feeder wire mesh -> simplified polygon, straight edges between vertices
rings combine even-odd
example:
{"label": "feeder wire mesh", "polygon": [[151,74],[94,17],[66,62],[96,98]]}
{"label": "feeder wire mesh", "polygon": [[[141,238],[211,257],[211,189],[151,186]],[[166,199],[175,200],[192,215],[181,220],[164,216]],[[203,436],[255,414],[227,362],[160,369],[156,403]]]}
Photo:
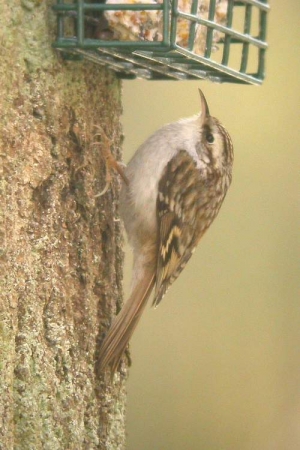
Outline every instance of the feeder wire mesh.
{"label": "feeder wire mesh", "polygon": [[126,79],[142,78],[154,80],[163,79],[184,80],[207,79],[217,82],[228,82],[254,84],[262,84],[265,75],[266,31],[269,6],[266,0],[127,0],[127,4],[119,0],[109,0],[105,3],[95,2],[89,3],[79,0],[58,0],[53,7],[57,14],[58,26],[57,40],[52,44],[71,59],[81,57],[111,68],[120,77]]}

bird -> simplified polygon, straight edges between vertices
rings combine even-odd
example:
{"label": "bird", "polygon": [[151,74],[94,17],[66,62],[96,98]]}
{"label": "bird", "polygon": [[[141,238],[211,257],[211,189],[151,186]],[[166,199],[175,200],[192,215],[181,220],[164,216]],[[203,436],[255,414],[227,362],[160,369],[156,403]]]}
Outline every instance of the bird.
{"label": "bird", "polygon": [[204,93],[199,88],[201,108],[201,112],[197,115],[165,125],[148,138],[138,149],[124,170],[124,174],[120,197],[120,211],[130,244],[133,250],[133,274],[129,298],[113,321],[100,347],[99,354],[99,368],[101,372],[110,365],[112,375],[116,372],[124,352],[145,308],[151,294],[153,291],[153,306],[158,306],[170,286],[178,277],[191,257],[200,240],[217,215],[231,183],[233,160],[233,145],[230,135],[220,121],[211,115]]}

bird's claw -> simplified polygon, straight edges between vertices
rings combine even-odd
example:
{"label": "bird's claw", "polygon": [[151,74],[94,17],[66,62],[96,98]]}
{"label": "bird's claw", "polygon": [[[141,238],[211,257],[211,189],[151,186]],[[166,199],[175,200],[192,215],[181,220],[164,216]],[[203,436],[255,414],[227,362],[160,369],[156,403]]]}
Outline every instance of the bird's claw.
{"label": "bird's claw", "polygon": [[99,197],[104,195],[108,190],[111,183],[112,178],[111,173],[111,169],[114,169],[122,178],[126,185],[129,185],[129,181],[125,174],[124,169],[126,165],[117,161],[113,155],[110,149],[111,143],[112,145],[112,140],[109,139],[101,126],[97,125],[97,127],[100,131],[100,133],[96,133],[94,137],[101,137],[102,145],[98,142],[95,142],[91,145],[101,145],[101,152],[103,156],[105,161],[106,171],[105,181],[106,181],[105,185],[103,189],[100,193],[96,194],[95,197]]}

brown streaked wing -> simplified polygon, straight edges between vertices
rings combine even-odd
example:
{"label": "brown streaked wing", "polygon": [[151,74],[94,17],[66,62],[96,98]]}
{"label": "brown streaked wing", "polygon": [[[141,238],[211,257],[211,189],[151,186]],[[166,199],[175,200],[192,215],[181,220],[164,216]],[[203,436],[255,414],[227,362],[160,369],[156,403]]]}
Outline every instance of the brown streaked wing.
{"label": "brown streaked wing", "polygon": [[157,203],[158,235],[158,250],[155,294],[154,298],[153,305],[157,306],[169,287],[179,275],[190,258],[194,249],[197,240],[195,235],[196,229],[196,211],[190,211],[197,208],[197,190],[199,190],[199,174],[194,161],[186,151],[180,151],[168,164],[159,183]]}

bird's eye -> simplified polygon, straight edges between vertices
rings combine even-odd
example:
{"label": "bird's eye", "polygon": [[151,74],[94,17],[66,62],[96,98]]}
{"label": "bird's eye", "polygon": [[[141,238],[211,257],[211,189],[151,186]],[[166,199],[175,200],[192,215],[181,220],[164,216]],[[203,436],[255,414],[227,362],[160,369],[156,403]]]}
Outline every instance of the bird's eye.
{"label": "bird's eye", "polygon": [[209,133],[206,135],[206,141],[210,144],[212,144],[214,142],[214,138],[213,134]]}

